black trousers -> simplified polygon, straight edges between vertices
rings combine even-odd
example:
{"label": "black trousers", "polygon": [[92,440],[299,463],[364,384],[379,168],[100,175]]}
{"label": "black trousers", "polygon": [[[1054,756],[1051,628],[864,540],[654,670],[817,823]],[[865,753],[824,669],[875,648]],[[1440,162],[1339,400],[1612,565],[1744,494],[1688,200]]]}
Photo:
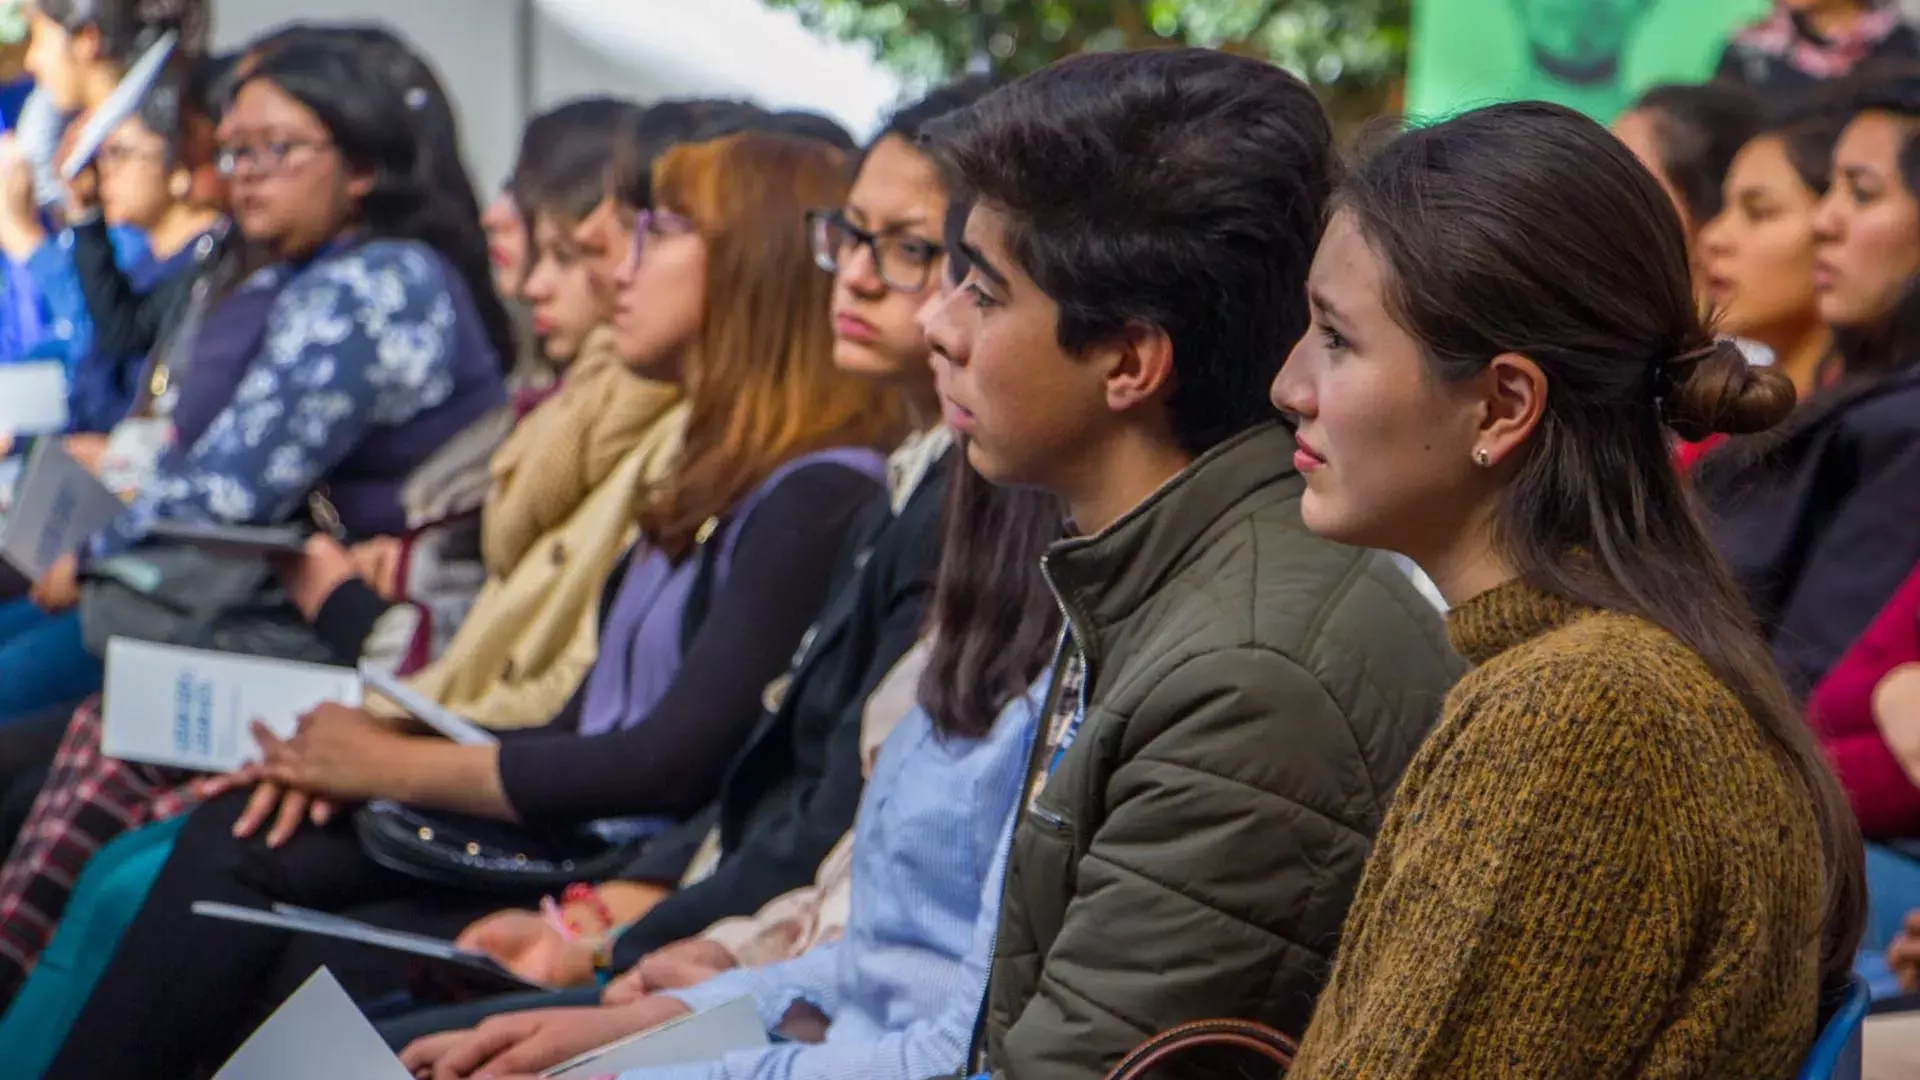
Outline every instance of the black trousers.
{"label": "black trousers", "polygon": [[32,806],[45,780],[77,702],[31,717],[0,726],[0,850],[10,851],[30,814]]}
{"label": "black trousers", "polygon": [[10,564],[0,561],[0,603],[26,597],[29,593],[34,583],[28,580]]}
{"label": "black trousers", "polygon": [[380,867],[364,856],[346,815],[324,828],[304,827],[287,846],[274,852],[257,840],[236,841],[230,833],[249,793],[240,790],[210,802],[192,812],[171,856],[48,1072],[45,1080],[171,1080],[211,1074],[284,999],[320,967],[325,965],[357,1001],[370,1002],[408,989],[409,971],[404,954],[193,915],[190,904],[205,899],[261,908],[282,902],[346,915],[392,929],[451,938],[472,921],[501,907],[534,903],[536,896],[491,896],[438,888]]}

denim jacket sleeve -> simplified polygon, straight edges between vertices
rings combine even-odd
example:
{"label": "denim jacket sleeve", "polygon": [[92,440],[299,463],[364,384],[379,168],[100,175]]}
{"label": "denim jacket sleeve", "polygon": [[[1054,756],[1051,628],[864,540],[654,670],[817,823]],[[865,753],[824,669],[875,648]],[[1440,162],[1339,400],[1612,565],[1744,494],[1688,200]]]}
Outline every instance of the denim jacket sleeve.
{"label": "denim jacket sleeve", "polygon": [[[981,887],[979,911],[955,992],[937,1015],[916,1020],[873,1041],[853,1043],[785,1044],[732,1054],[718,1062],[685,1067],[633,1070],[620,1074],[618,1080],[898,1080],[953,1075],[963,1065],[981,1007],[994,950],[1008,849],[1017,815],[1009,815],[1000,831],[994,859]],[[700,1009],[738,996],[725,984],[708,993],[705,985],[671,995]],[[763,1006],[773,1003],[777,998],[756,1001]],[[731,984],[735,989],[747,985],[743,981]],[[801,997],[786,997],[787,1005]]]}

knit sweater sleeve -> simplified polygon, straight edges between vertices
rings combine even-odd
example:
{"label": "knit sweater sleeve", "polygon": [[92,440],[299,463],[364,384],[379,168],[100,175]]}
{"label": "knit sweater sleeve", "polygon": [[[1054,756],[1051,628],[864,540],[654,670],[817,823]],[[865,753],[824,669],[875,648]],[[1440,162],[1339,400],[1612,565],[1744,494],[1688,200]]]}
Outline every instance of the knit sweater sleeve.
{"label": "knit sweater sleeve", "polygon": [[1692,862],[1669,827],[1678,809],[1656,726],[1620,694],[1596,692],[1592,673],[1542,667],[1521,679],[1508,679],[1436,735],[1438,756],[1395,814],[1419,825],[1379,852],[1359,901],[1376,917],[1346,942],[1322,1008],[1290,1076],[1297,1080],[1364,1076],[1376,1080],[1505,1075],[1598,1077],[1627,1075],[1660,1017],[1647,1015],[1680,979],[1697,884],[1681,879]]}

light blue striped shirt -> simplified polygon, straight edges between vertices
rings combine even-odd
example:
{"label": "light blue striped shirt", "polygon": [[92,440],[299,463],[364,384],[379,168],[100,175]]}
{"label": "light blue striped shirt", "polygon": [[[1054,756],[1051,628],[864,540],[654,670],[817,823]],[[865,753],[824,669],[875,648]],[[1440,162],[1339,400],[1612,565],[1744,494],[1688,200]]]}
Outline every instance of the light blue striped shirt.
{"label": "light blue striped shirt", "polygon": [[822,1045],[782,1044],[694,1067],[631,1070],[619,1080],[915,1080],[956,1071],[963,1062],[985,986],[1000,897],[1006,846],[1044,698],[1044,681],[1004,710],[986,739],[946,740],[934,732],[925,711],[916,707],[887,739],[865,789],[854,833],[850,919],[843,940],[813,948],[793,961],[725,973],[701,985],[668,994],[696,1010],[751,996],[770,1033],[798,1001],[810,1004],[832,1020]]}

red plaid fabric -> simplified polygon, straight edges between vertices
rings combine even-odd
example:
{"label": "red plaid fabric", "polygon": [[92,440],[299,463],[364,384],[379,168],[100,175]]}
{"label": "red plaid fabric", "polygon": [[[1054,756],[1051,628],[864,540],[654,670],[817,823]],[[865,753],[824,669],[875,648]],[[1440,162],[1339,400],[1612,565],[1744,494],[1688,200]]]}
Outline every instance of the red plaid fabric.
{"label": "red plaid fabric", "polygon": [[48,778],[4,868],[0,868],[0,999],[10,998],[22,985],[53,933],[83,867],[100,847],[123,833],[183,813],[196,801],[189,785],[196,775],[182,770],[117,761],[101,755],[101,717],[98,697],[76,710],[58,750]]}

